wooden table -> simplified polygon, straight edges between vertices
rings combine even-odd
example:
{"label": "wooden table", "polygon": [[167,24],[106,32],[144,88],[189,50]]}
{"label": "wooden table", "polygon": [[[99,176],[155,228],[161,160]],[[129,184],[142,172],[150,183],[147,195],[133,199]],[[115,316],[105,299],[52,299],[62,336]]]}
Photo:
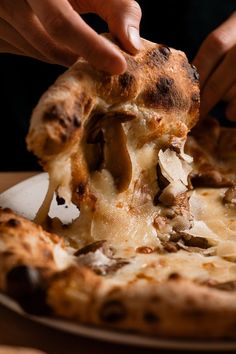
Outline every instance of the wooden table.
{"label": "wooden table", "polygon": [[[0,305],[0,345],[7,345],[32,347],[46,351],[49,354],[111,354],[138,354],[167,353],[167,351],[135,347],[126,346],[99,341],[70,334],[44,326],[22,317]],[[0,193],[17,183],[35,174],[32,172],[27,173],[23,172],[21,173],[0,173]]]}

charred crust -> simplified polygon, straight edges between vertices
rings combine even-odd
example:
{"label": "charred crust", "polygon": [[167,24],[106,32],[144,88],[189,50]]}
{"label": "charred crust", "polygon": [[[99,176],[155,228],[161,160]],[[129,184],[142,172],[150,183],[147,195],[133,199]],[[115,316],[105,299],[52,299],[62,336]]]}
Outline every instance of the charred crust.
{"label": "charred crust", "polygon": [[173,79],[167,76],[161,76],[158,81],[155,85],[150,87],[145,91],[144,90],[143,99],[146,103],[152,107],[163,107],[167,110],[170,110],[174,108],[179,109],[183,109],[187,108],[188,104],[187,100],[183,96],[179,90],[177,90],[175,83]]}
{"label": "charred crust", "polygon": [[164,45],[163,45],[159,47],[159,50],[160,52],[166,60],[168,60],[171,53],[171,52],[170,48]]}
{"label": "charred crust", "polygon": [[[74,113],[70,114],[66,112],[65,108],[62,105],[58,104],[59,105],[54,105],[50,107],[45,111],[43,116],[42,118],[43,122],[48,123],[54,122],[58,124],[60,126],[61,130],[59,136],[61,143],[63,143],[67,142],[71,135],[74,130],[80,128],[81,124],[80,117],[81,109],[79,108],[75,105],[74,109]],[[76,112],[79,111],[78,113]]]}
{"label": "charred crust", "polygon": [[6,276],[6,291],[8,295],[16,300],[26,312],[37,315],[49,314],[51,311],[49,307],[46,302],[46,290],[43,284],[43,280],[40,273],[38,269],[30,266],[22,265],[18,265],[9,271]]}
{"label": "charred crust", "polygon": [[133,75],[127,72],[125,72],[125,73],[119,76],[119,84],[122,90],[130,90],[133,85],[135,81],[135,79]]}
{"label": "charred crust", "polygon": [[44,112],[44,114],[42,118],[43,121],[46,122],[59,121],[63,120],[65,113],[64,115],[64,110],[61,106],[57,105],[54,105],[50,107]]}
{"label": "charred crust", "polygon": [[172,89],[174,82],[175,81],[171,78],[163,76],[164,77],[160,77],[156,85],[157,88],[161,95],[164,96],[168,94]]}
{"label": "charred crust", "polygon": [[155,48],[150,50],[146,55],[146,61],[147,65],[154,67],[162,65],[162,64],[168,60],[169,56],[167,53],[168,50],[162,48],[164,48],[164,47],[157,47]]}
{"label": "charred crust", "polygon": [[21,226],[21,222],[17,219],[12,218],[10,219],[6,222],[6,226],[13,227],[13,228]]}
{"label": "charred crust", "polygon": [[81,127],[81,123],[80,118],[78,115],[74,114],[72,117],[72,125],[76,128],[77,128]]}
{"label": "charred crust", "polygon": [[187,60],[185,58],[182,63],[182,65],[185,70],[186,71],[189,78],[192,82],[198,84],[199,82],[199,74],[196,68],[193,64],[189,64]]}
{"label": "charred crust", "polygon": [[200,77],[196,67],[192,64],[190,65],[192,72],[192,77],[194,81],[199,82],[199,79]]}
{"label": "charred crust", "polygon": [[201,103],[200,102],[200,97],[199,93],[196,92],[192,94],[191,98],[192,102],[193,102],[197,104]]}
{"label": "charred crust", "polygon": [[151,311],[148,311],[144,313],[143,318],[145,322],[151,325],[160,322],[160,320],[159,316],[155,313]]}
{"label": "charred crust", "polygon": [[120,322],[125,319],[127,315],[127,311],[123,303],[122,303],[118,300],[111,300],[109,301],[104,303],[100,309],[99,313],[100,319],[104,322],[114,324]]}
{"label": "charred crust", "polygon": [[9,208],[4,208],[0,210],[3,212],[6,213],[12,213],[12,210]]}

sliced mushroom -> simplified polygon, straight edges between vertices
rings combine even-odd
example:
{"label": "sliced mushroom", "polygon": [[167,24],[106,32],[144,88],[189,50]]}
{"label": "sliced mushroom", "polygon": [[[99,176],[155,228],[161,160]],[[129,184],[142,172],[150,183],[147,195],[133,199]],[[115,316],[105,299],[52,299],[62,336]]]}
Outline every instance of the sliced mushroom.
{"label": "sliced mushroom", "polygon": [[114,120],[111,122],[107,122],[106,126],[103,130],[105,144],[104,147],[104,166],[112,175],[114,179],[115,184],[119,192],[123,192],[128,188],[131,181],[132,175],[132,166],[131,161],[126,145],[126,137],[122,125],[119,121]]}
{"label": "sliced mushroom", "polygon": [[223,202],[226,204],[231,204],[236,206],[236,186],[234,186],[232,187],[227,189],[223,198]]}
{"label": "sliced mushroom", "polygon": [[130,263],[126,260],[121,258],[117,258],[113,257],[113,253],[107,242],[104,240],[100,240],[102,241],[97,241],[84,247],[76,252],[75,254],[78,258],[78,263],[88,267],[92,269],[96,273],[100,275],[104,275],[112,273]]}
{"label": "sliced mushroom", "polygon": [[105,168],[110,172],[114,179],[115,184],[119,192],[123,192],[128,188],[131,181],[132,173],[132,166],[131,161],[126,144],[126,137],[122,125],[123,122],[133,119],[135,116],[123,113],[116,112],[112,112],[108,114],[99,113],[94,115],[89,124],[86,128],[87,132],[86,137],[86,145],[84,150],[90,170],[96,170],[101,168]]}

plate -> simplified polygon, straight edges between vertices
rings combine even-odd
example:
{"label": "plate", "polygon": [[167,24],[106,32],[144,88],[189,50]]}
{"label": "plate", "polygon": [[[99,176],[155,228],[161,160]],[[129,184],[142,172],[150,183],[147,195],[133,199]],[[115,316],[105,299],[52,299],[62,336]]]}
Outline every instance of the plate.
{"label": "plate", "polygon": [[[230,341],[198,341],[182,340],[164,339],[137,334],[132,334],[90,326],[81,325],[63,320],[32,316],[24,312],[16,302],[4,295],[0,294],[0,303],[9,308],[20,315],[31,319],[42,324],[81,336],[117,343],[137,346],[168,349],[175,350],[182,350],[227,351],[236,351],[236,342]],[[20,215],[27,218],[33,219],[45,196],[48,185],[48,174],[42,173],[26,180],[14,186],[0,195],[0,206],[10,208]],[[68,222],[76,217],[78,214],[77,208],[73,205],[66,208],[63,206],[58,206],[54,198],[50,211],[51,216],[58,215],[64,222]]]}

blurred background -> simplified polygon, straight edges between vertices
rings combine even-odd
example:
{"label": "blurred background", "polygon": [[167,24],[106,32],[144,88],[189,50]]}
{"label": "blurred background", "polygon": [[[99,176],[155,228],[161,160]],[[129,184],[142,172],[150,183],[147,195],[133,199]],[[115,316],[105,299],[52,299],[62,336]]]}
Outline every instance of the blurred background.
{"label": "blurred background", "polygon": [[[35,157],[26,150],[25,139],[28,129],[31,112],[42,94],[55,80],[65,69],[59,66],[43,63],[33,59],[7,54],[0,54],[0,66],[1,88],[0,105],[1,125],[0,148],[0,171],[9,171],[39,170],[40,168]],[[167,45],[185,51],[190,61],[193,59],[200,45],[206,36],[214,29],[222,23],[232,12],[236,10],[236,0],[167,0],[163,1],[151,0],[138,0],[143,12],[143,16],[141,24],[141,36],[150,40]],[[83,16],[90,25],[100,33],[108,30],[106,24],[96,16],[91,14]],[[214,114],[218,116],[224,124],[229,124],[223,119],[224,113],[224,105],[220,104],[214,109]]]}

